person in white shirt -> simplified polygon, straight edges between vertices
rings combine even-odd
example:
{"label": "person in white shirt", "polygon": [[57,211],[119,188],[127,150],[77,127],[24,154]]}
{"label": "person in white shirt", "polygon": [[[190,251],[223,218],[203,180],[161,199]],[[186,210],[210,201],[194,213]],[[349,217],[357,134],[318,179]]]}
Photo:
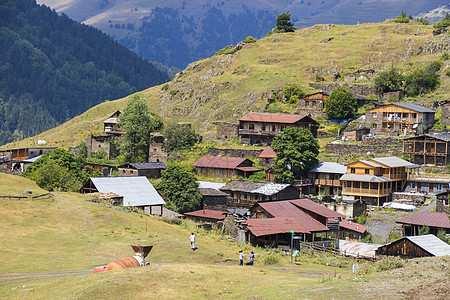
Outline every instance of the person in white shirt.
{"label": "person in white shirt", "polygon": [[239,252],[239,257],[240,263],[239,261],[239,266],[243,266],[243,263],[244,255],[241,249]]}
{"label": "person in white shirt", "polygon": [[190,238],[191,249],[194,251],[195,251],[195,237],[194,233],[191,233]]}

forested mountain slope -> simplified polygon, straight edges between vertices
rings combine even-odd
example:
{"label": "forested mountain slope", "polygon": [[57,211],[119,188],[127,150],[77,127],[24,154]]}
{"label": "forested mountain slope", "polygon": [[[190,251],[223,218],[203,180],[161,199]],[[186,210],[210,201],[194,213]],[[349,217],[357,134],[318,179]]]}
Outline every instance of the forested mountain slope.
{"label": "forested mountain slope", "polygon": [[417,15],[449,2],[445,0],[324,0],[319,1],[305,0],[281,0],[277,1],[255,0],[251,1],[235,0],[198,0],[194,1],[182,0],[38,0],[39,3],[44,3],[55,9],[60,13],[65,13],[76,20],[93,26],[102,30],[148,60],[160,62],[165,65],[184,69],[188,63],[210,56],[227,45],[236,43],[250,35],[259,38],[264,37],[269,30],[274,27],[277,14],[290,11],[297,28],[325,23],[344,24],[351,24],[383,21],[389,18],[393,18],[403,10],[408,14]]}
{"label": "forested mountain slope", "polygon": [[[255,43],[245,44],[242,49],[232,54],[215,56],[192,63],[167,84],[150,88],[141,93],[149,103],[149,108],[158,114],[166,121],[189,122],[208,140],[215,138],[215,121],[236,121],[249,111],[298,112],[298,107],[292,104],[275,103],[269,104],[272,93],[282,90],[287,84],[298,84],[305,93],[318,91],[308,86],[322,76],[326,83],[351,83],[373,86],[373,80],[349,82],[342,79],[346,74],[362,69],[372,69],[377,73],[388,69],[393,65],[401,72],[410,72],[419,66],[427,65],[432,61],[441,59],[442,54],[450,51],[449,37],[445,35],[433,36],[432,27],[419,24],[402,24],[386,22],[383,23],[352,25],[318,25],[290,33],[278,34],[259,40]],[[83,114],[56,128],[14,145],[29,145],[42,138],[54,145],[75,145],[85,138],[88,133],[100,133],[102,129],[102,121],[116,110],[125,106],[127,98],[102,103]],[[431,93],[413,98],[408,98],[403,101],[421,102],[431,107],[433,102],[450,98],[450,78],[445,75],[450,65],[450,60],[445,60],[440,71],[441,85],[437,90]],[[337,75],[342,78],[335,81]]]}
{"label": "forested mountain slope", "polygon": [[168,75],[115,41],[99,30],[76,22],[64,15],[60,16],[48,7],[37,5],[34,0],[5,0],[0,3],[0,145],[19,138],[37,134],[68,120],[107,99],[117,99],[168,80]]}

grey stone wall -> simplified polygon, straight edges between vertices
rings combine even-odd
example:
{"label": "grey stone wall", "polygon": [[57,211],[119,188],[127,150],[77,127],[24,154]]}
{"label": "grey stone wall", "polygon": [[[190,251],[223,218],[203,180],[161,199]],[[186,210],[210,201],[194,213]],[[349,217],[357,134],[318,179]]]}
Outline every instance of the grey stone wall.
{"label": "grey stone wall", "polygon": [[206,208],[207,209],[219,211],[227,211],[227,196],[204,196],[202,201]]}
{"label": "grey stone wall", "polygon": [[415,203],[423,204],[425,201],[427,197],[428,196],[420,193],[408,193],[394,192],[392,195],[392,200],[395,201],[399,201],[404,200],[411,201]]}
{"label": "grey stone wall", "polygon": [[216,138],[219,139],[232,139],[238,136],[238,132],[239,124],[237,123],[219,122],[215,122],[216,128]]}
{"label": "grey stone wall", "polygon": [[257,158],[261,154],[262,150],[256,150],[236,149],[221,149],[212,147],[208,147],[208,155],[216,156],[220,155],[227,156],[236,157],[240,157],[245,158],[243,157],[251,156]]}
{"label": "grey stone wall", "polygon": [[330,143],[325,146],[325,150],[331,153],[340,154],[346,153],[363,154],[367,154],[368,152],[375,153],[390,153],[394,156],[397,152],[402,153],[402,145],[395,146],[393,145],[373,145],[353,144],[345,143],[341,144],[335,143],[337,144]]}
{"label": "grey stone wall", "polygon": [[344,84],[334,83],[330,84],[314,83],[310,83],[309,85],[314,88],[321,90],[331,91],[335,88],[339,87],[343,87],[351,90],[355,94],[364,96],[365,95],[377,95],[377,93],[374,86],[361,85],[349,84]]}
{"label": "grey stone wall", "polygon": [[445,105],[443,106],[442,107],[442,111],[441,122],[445,125],[450,125],[450,105]]}

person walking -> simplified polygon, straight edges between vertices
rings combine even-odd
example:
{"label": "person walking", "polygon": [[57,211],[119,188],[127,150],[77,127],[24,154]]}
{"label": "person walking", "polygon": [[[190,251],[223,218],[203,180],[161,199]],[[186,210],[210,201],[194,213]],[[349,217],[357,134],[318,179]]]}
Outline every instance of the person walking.
{"label": "person walking", "polygon": [[192,251],[195,251],[195,237],[194,233],[191,233],[190,238],[190,242]]}
{"label": "person walking", "polygon": [[239,266],[243,266],[243,263],[244,255],[242,250],[240,250],[239,253],[239,259],[240,263],[239,261]]}

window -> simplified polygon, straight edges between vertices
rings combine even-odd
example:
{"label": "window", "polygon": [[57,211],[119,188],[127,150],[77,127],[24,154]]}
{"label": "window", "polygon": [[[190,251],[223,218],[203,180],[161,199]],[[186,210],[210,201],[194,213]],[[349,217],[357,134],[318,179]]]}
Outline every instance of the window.
{"label": "window", "polygon": [[371,126],[372,129],[377,129],[377,124],[376,123],[372,123]]}
{"label": "window", "polygon": [[373,112],[372,114],[372,118],[377,118],[377,112]]}
{"label": "window", "polygon": [[417,118],[417,114],[415,113],[413,113],[412,116],[413,119],[416,119]]}
{"label": "window", "polygon": [[249,130],[254,130],[254,124],[249,124]]}
{"label": "window", "polygon": [[261,125],[261,130],[264,131],[266,130],[266,126],[264,125],[265,124]]}
{"label": "window", "polygon": [[351,168],[351,173],[354,174],[355,172],[355,168]]}
{"label": "window", "polygon": [[276,126],[274,125],[272,125],[272,131],[276,131]]}
{"label": "window", "polygon": [[409,117],[409,113],[403,113],[403,118],[408,118]]}
{"label": "window", "polygon": [[365,174],[369,175],[367,174],[369,174],[369,169],[365,169]]}

